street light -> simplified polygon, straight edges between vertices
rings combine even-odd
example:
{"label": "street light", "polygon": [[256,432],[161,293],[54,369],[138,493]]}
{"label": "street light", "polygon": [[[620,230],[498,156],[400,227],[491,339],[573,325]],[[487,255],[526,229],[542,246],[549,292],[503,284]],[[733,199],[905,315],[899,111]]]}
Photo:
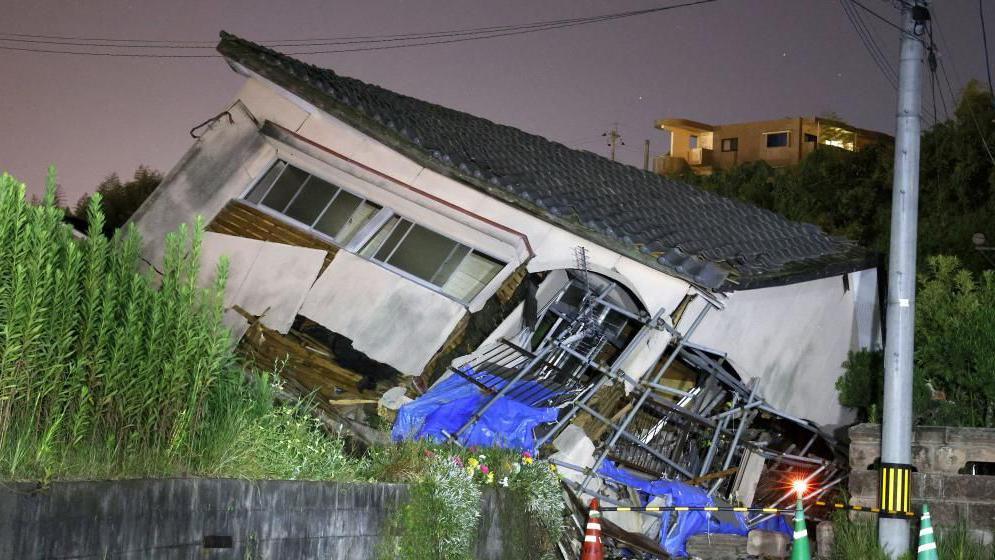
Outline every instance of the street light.
{"label": "street light", "polygon": [[977,251],[987,260],[989,264],[995,267],[995,261],[989,253],[995,253],[995,247],[986,245],[986,237],[984,233],[977,232],[972,237],[972,241]]}

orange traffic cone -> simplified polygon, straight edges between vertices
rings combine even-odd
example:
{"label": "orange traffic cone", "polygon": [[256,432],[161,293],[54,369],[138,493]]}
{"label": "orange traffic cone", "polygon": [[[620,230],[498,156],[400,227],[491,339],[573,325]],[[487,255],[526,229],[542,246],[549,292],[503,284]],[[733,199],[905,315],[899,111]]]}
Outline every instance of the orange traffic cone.
{"label": "orange traffic cone", "polygon": [[599,510],[599,502],[597,498],[593,498],[590,504],[590,509],[581,553],[580,560],[604,560],[604,553],[601,535],[601,514]]}

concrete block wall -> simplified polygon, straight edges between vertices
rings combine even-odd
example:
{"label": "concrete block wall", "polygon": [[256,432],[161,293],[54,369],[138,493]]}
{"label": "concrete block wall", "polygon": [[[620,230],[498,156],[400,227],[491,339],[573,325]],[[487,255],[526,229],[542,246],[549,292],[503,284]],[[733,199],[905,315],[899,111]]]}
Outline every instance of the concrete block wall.
{"label": "concrete block wall", "polygon": [[[54,483],[44,489],[30,483],[0,484],[0,559],[87,558],[113,560],[161,559],[168,560],[259,560],[301,558],[342,559],[373,559],[390,515],[407,500],[408,490],[405,485],[288,481],[256,481],[221,479],[161,479]],[[515,533],[503,519],[522,519],[521,514],[499,512],[507,503],[493,492],[485,493],[477,559],[522,558],[521,551],[511,551],[502,546],[502,536]],[[213,536],[224,548],[205,547]]]}
{"label": "concrete block wall", "polygon": [[[969,461],[984,462],[995,462],[995,429],[935,427],[917,427],[913,434],[913,461],[917,471],[913,473],[912,482],[913,505],[918,511],[922,503],[928,503],[935,526],[942,528],[964,523],[970,529],[989,535],[995,530],[995,476],[958,474]],[[849,480],[849,490],[852,504],[874,507],[877,503],[878,471],[869,469],[880,456],[880,426],[873,424],[861,424],[850,429],[850,459],[852,471]]]}

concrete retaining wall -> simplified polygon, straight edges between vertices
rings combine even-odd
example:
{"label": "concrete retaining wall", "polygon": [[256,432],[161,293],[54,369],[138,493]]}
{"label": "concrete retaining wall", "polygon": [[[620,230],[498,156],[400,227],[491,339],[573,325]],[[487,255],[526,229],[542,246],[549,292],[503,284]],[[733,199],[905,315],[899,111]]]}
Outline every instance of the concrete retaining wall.
{"label": "concrete retaining wall", "polygon": [[[0,558],[35,559],[239,559],[373,559],[388,518],[407,498],[407,486],[388,484],[357,484],[291,481],[260,481],[201,479],[144,480],[55,483],[41,490],[35,484],[12,484],[0,486]],[[524,558],[522,551],[506,550],[501,537],[518,533],[519,527],[508,527],[509,519],[520,524],[524,516],[499,511],[511,504],[493,491],[484,496],[477,559]]]}
{"label": "concrete retaining wall", "polygon": [[[971,529],[980,533],[979,537],[989,540],[995,527],[995,476],[959,474],[969,462],[995,462],[995,429],[935,427],[917,427],[913,434],[913,462],[918,472],[913,472],[912,485],[913,505],[918,509],[924,501],[929,504],[934,526],[949,527],[963,522]],[[850,429],[850,458],[852,470],[849,480],[849,489],[854,505],[876,506],[878,487],[878,470],[871,470],[880,456],[880,426],[875,424],[861,424]]]}

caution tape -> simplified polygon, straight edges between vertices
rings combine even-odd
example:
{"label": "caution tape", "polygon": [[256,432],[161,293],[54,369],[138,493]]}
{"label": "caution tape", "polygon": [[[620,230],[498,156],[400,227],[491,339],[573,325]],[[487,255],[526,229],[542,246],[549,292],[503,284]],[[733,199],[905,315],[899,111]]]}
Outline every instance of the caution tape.
{"label": "caution tape", "polygon": [[[668,511],[679,512],[699,511],[714,512],[759,513],[774,514],[790,514],[795,512],[794,508],[760,508],[729,506],[603,506],[599,509],[603,512],[664,512]],[[859,511],[874,513],[882,513],[912,517],[916,516],[915,512],[903,511],[893,511],[856,505],[850,505],[839,503],[830,503],[816,500],[813,505],[840,510]]]}
{"label": "caution tape", "polygon": [[882,509],[878,507],[870,507],[855,505],[850,505],[838,503],[830,503],[819,501],[813,503],[818,506],[831,508],[839,510],[868,512],[872,513],[906,517],[916,517],[917,513],[910,511],[905,511]]}

